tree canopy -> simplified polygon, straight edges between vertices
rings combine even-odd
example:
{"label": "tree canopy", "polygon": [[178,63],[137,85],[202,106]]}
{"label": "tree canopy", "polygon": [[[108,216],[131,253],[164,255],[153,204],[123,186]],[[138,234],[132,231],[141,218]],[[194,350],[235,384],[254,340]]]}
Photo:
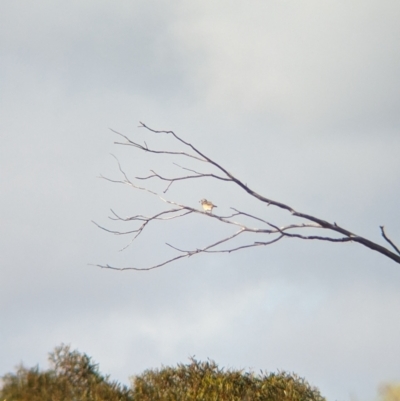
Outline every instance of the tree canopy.
{"label": "tree canopy", "polygon": [[318,389],[309,385],[305,380],[294,374],[283,372],[257,375],[253,373],[239,370],[228,370],[220,369],[214,361],[201,362],[192,358],[188,365],[180,364],[176,367],[164,367],[158,370],[148,370],[141,375],[133,378],[133,392],[135,401],[170,401],[174,400],[185,401],[241,401],[245,400],[262,401],[325,401]]}
{"label": "tree canopy", "polygon": [[15,401],[120,401],[133,401],[129,388],[116,382],[110,381],[109,377],[101,374],[98,367],[90,357],[77,351],[71,351],[69,346],[62,344],[49,354],[50,369],[43,371],[38,367],[28,368],[20,365],[15,373],[8,373],[1,378],[2,386],[0,393],[0,400]]}
{"label": "tree canopy", "polygon": [[179,364],[175,367],[163,367],[159,369],[150,369],[131,378],[131,387],[124,386],[100,373],[98,365],[88,356],[77,351],[71,351],[69,346],[62,344],[49,354],[50,369],[41,371],[38,366],[31,368],[19,366],[15,372],[4,375],[1,379],[0,401],[138,401],[214,401],[218,400],[241,401],[245,400],[264,401],[326,401],[317,388],[313,387],[297,375],[284,372],[256,374],[233,369],[225,370],[221,368],[213,361],[200,362],[192,358],[188,364]]}

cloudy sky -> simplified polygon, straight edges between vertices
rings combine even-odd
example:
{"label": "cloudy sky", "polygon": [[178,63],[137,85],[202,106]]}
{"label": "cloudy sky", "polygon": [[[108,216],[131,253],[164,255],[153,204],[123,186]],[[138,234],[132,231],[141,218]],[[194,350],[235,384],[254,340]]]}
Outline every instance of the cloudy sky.
{"label": "cloudy sky", "polygon": [[[148,272],[114,272],[90,264],[148,267],[172,255],[165,243],[194,249],[233,232],[200,215],[169,223],[154,224],[123,252],[119,252],[131,239],[102,232],[90,220],[116,230],[134,227],[109,221],[110,208],[124,216],[153,213],[167,207],[156,197],[97,178],[101,174],[114,179],[121,179],[113,153],[131,177],[149,172],[182,173],[172,162],[187,163],[170,157],[150,157],[133,148],[114,145],[118,138],[109,127],[154,147],[173,147],[175,142],[137,128],[140,120],[157,129],[172,129],[265,196],[330,221],[384,245],[378,226],[384,225],[391,238],[400,244],[400,112],[400,2],[393,0],[305,1],[151,1],[13,1],[0,3],[0,227],[0,375],[12,370],[19,362],[47,367],[47,353],[63,341],[95,358],[102,371],[123,382],[146,369],[188,361],[189,356],[214,359],[220,366],[269,371],[284,370],[302,375],[330,400],[373,400],[379,383],[400,380],[400,265],[359,245],[285,241],[268,247],[227,254],[200,255]],[[166,198],[195,208],[202,197],[213,199],[218,214],[227,214],[232,206],[280,224],[288,223],[289,215],[258,204],[233,186],[207,180],[173,185]],[[156,181],[147,184],[158,191],[163,190]],[[190,168],[205,168],[190,162]]]}

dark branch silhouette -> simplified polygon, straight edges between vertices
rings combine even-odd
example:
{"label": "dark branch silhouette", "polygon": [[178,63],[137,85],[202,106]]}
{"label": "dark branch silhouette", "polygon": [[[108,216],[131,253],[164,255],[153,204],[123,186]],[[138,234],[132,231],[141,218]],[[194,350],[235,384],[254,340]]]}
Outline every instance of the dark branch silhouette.
{"label": "dark branch silhouette", "polygon": [[[116,180],[101,176],[105,180],[130,186],[135,190],[144,191],[156,197],[170,207],[151,216],[137,215],[125,218],[120,217],[117,213],[111,210],[112,215],[110,219],[122,222],[138,222],[139,226],[135,230],[123,231],[117,231],[108,229],[94,222],[99,228],[115,235],[132,235],[131,242],[122,249],[127,248],[145,229],[151,223],[183,218],[191,214],[199,214],[207,218],[215,219],[221,223],[236,227],[237,231],[232,234],[201,248],[185,250],[168,243],[166,245],[178,253],[178,255],[150,267],[118,267],[99,264],[95,266],[116,270],[133,270],[144,271],[156,269],[178,260],[202,253],[229,253],[248,248],[271,245],[285,238],[295,238],[305,240],[314,240],[332,242],[353,242],[358,243],[387,257],[400,264],[400,249],[387,235],[383,226],[380,226],[382,237],[396,252],[356,234],[338,225],[314,216],[297,211],[289,205],[275,201],[257,193],[215,161],[181,138],[172,131],[155,130],[140,122],[140,128],[144,128],[153,133],[163,135],[170,135],[177,141],[185,146],[189,151],[178,151],[158,150],[149,148],[145,141],[143,145],[133,141],[126,136],[116,131],[112,131],[123,138],[127,142],[115,142],[115,144],[134,147],[142,151],[159,155],[167,155],[188,158],[210,165],[219,171],[220,175],[212,173],[205,173],[182,166],[174,162],[177,167],[193,174],[174,177],[167,177],[150,169],[151,174],[143,177],[135,176],[134,180],[146,183],[148,181],[154,179],[164,181],[167,185],[163,193],[165,194],[175,182],[206,178],[218,180],[235,184],[252,197],[270,206],[274,206],[288,212],[293,216],[305,220],[304,224],[292,224],[280,227],[259,217],[232,207],[233,214],[225,216],[217,215],[206,210],[202,210],[168,200],[156,192],[129,179],[117,158],[113,155],[117,162],[122,179]],[[237,246],[229,247],[229,241],[246,233],[274,236],[272,240],[265,241],[256,241]],[[258,223],[262,223],[263,227],[250,227],[233,219],[241,216],[245,217]],[[308,229],[315,230],[324,230],[328,235],[315,235],[307,234]],[[228,248],[221,248],[221,245],[228,246]]]}

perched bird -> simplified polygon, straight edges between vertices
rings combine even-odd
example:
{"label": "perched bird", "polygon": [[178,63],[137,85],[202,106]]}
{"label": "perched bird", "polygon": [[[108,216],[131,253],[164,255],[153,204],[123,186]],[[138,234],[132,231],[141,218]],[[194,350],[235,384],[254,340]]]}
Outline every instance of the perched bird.
{"label": "perched bird", "polygon": [[212,203],[212,202],[205,199],[201,199],[200,202],[203,208],[206,212],[212,212],[213,208],[217,206]]}

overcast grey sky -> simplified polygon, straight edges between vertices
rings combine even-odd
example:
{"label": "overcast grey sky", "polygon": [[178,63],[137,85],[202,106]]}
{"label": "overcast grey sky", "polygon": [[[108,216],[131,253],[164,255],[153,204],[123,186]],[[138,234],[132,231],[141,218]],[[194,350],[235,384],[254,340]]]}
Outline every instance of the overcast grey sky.
{"label": "overcast grey sky", "polygon": [[[12,370],[16,364],[47,366],[47,353],[63,341],[95,358],[103,372],[126,383],[129,376],[149,368],[188,361],[189,356],[214,359],[220,366],[271,371],[286,370],[303,376],[331,400],[372,400],[381,381],[400,381],[400,265],[356,244],[334,244],[286,241],[273,246],[224,255],[196,256],[148,273],[115,272],[94,267],[89,263],[147,266],[165,259],[171,252],[164,244],[200,246],[228,231],[199,217],[171,225],[153,226],[124,252],[118,252],[130,239],[112,236],[96,228],[90,220],[107,225],[110,207],[124,215],[145,214],[164,206],[154,198],[96,178],[101,174],[119,179],[118,168],[110,153],[117,155],[130,175],[146,174],[153,167],[160,172],[172,169],[172,158],[147,158],[137,150],[115,146],[109,127],[156,147],[158,138],[137,128],[139,120],[157,129],[172,129],[265,196],[333,222],[384,245],[378,226],[384,224],[392,239],[400,243],[400,110],[400,3],[394,0],[304,1],[117,1],[13,1],[0,3],[0,189],[0,375]],[[206,196],[218,204],[218,213],[225,213],[233,206],[274,219],[284,214],[273,214],[231,187],[204,181],[193,186],[177,185],[168,193],[168,199],[198,207],[198,200]]]}

